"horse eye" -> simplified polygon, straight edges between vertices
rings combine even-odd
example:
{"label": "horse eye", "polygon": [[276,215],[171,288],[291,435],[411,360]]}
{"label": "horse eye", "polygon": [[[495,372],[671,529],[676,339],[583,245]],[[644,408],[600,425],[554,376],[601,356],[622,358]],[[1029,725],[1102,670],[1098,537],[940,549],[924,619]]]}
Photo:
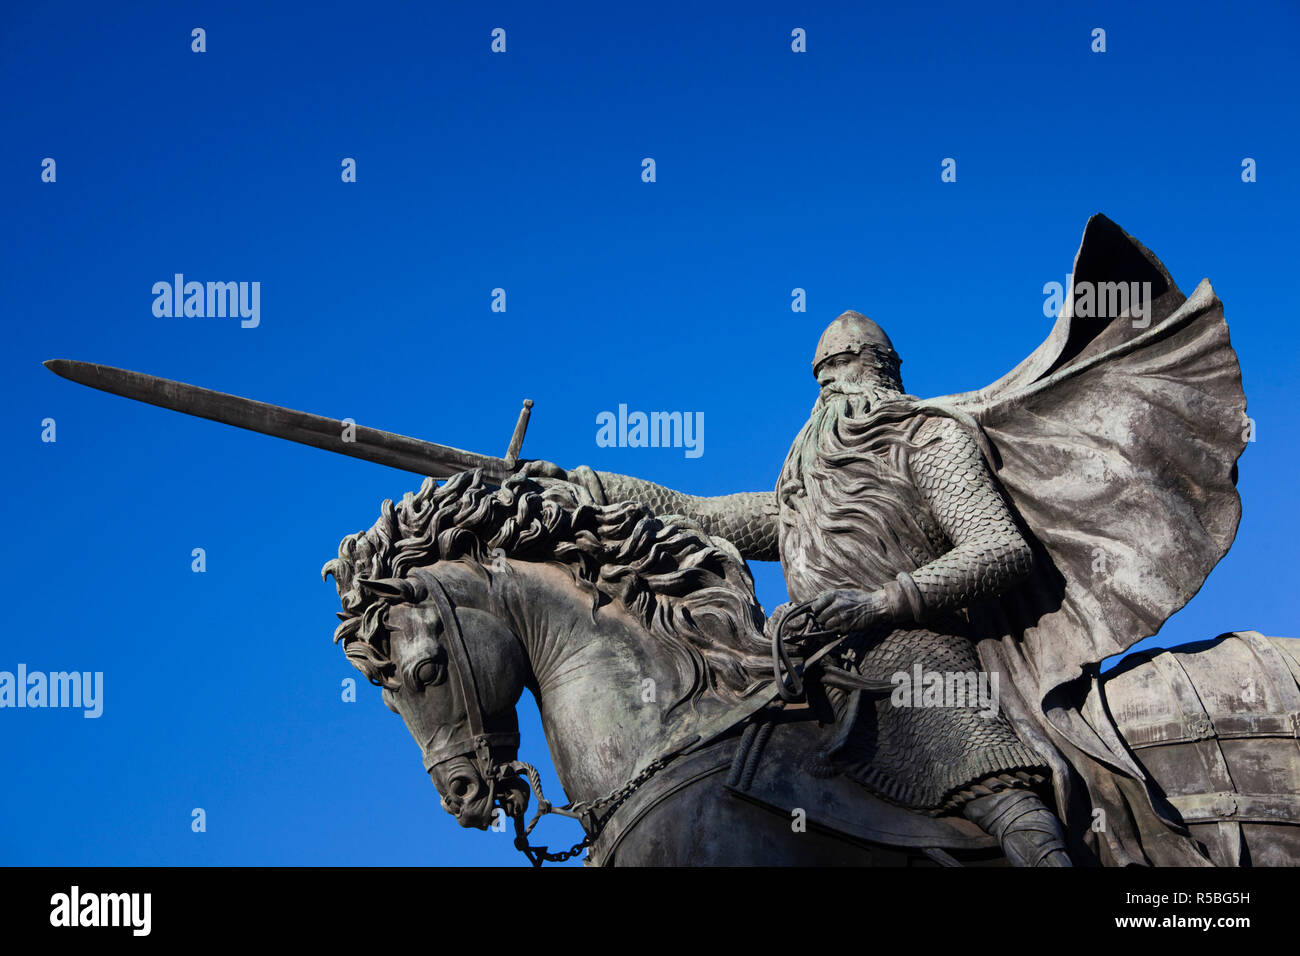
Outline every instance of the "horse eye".
{"label": "horse eye", "polygon": [[427,659],[420,662],[414,670],[414,675],[417,681],[422,688],[438,683],[442,679],[443,669],[440,663],[431,659]]}

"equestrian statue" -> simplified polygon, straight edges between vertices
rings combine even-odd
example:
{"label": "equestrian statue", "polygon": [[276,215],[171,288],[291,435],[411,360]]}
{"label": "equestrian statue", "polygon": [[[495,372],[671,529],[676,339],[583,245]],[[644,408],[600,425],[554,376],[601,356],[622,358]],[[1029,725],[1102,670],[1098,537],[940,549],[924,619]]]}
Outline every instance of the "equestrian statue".
{"label": "equestrian statue", "polygon": [[[771,489],[700,498],[630,476],[519,458],[531,402],[526,403],[504,459],[356,426],[345,443],[342,422],[118,369],[60,360],[45,363],[61,376],[117,394],[427,475],[418,492],[385,504],[371,529],[346,537],[322,573],[334,578],[343,609],[334,639],[413,734],[442,805],[462,826],[486,828],[503,814],[515,821],[516,844],[535,865],[584,853],[588,865],[796,865],[1231,866],[1300,864],[1300,641],[1241,631],[1170,650],[1133,653],[1104,673],[1101,664],[1153,634],[1194,595],[1233,542],[1240,518],[1236,464],[1250,437],[1241,377],[1220,302],[1206,279],[1185,297],[1158,258],[1104,215],[1089,220],[1054,328],[1041,346],[1007,375],[977,391],[922,400],[903,391],[899,356],[885,330],[861,313],[843,312],[822,334],[811,363],[820,392]],[[567,805],[547,801],[536,769],[521,759],[516,706],[525,688],[534,695]],[[780,561],[791,602],[765,614],[746,561]],[[537,821],[551,813],[576,819],[583,835],[559,853],[530,843]]]}

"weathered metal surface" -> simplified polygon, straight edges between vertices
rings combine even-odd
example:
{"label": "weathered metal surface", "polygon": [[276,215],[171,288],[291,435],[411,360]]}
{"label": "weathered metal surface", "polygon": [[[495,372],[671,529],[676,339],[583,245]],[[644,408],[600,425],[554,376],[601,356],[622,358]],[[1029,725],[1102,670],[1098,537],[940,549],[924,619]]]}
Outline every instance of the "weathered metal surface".
{"label": "weathered metal surface", "polygon": [[1252,631],[1231,633],[1211,642],[1132,655],[1104,679],[1104,696],[1116,724],[1145,768],[1161,783],[1169,801],[1196,837],[1205,843],[1218,865],[1240,865],[1244,857],[1255,865],[1294,864],[1300,856],[1300,639],[1269,638]]}

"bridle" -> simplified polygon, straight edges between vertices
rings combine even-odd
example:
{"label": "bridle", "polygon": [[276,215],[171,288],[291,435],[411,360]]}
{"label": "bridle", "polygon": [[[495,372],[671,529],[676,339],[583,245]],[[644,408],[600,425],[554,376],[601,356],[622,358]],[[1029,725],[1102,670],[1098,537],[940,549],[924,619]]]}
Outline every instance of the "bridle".
{"label": "bridle", "polygon": [[439,580],[431,575],[427,579],[433,583],[428,590],[442,625],[443,644],[447,654],[449,679],[458,690],[465,709],[467,734],[435,749],[424,751],[424,767],[429,773],[438,765],[456,757],[473,754],[480,773],[493,789],[495,800],[495,784],[502,774],[492,755],[492,746],[518,748],[520,737],[517,731],[487,733],[478,688],[464,635],[445,588]]}
{"label": "bridle", "polygon": [[[449,680],[458,690],[465,709],[466,734],[434,749],[423,748],[423,762],[427,774],[437,766],[458,756],[473,755],[479,773],[489,787],[489,805],[498,806],[497,783],[524,774],[537,800],[537,810],[531,821],[525,824],[522,807],[512,814],[516,831],[515,846],[538,868],[546,861],[559,862],[577,855],[597,837],[605,822],[596,820],[595,811],[620,792],[598,801],[570,807],[554,807],[543,795],[539,774],[535,767],[518,759],[498,763],[493,755],[493,747],[507,747],[516,752],[521,741],[518,731],[489,733],[486,729],[482,702],[465,638],[445,587],[434,575],[421,576],[431,584],[427,591],[442,624],[442,642],[447,654]],[[527,838],[542,816],[550,812],[579,820],[586,832],[584,839],[567,851],[551,854],[546,846],[531,846]],[[644,773],[631,784],[639,785]]]}

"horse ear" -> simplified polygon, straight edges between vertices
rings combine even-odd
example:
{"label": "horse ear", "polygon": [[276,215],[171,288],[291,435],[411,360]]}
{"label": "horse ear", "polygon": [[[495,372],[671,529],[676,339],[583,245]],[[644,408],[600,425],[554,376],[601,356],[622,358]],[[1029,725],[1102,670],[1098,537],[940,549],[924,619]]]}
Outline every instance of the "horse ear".
{"label": "horse ear", "polygon": [[404,598],[409,594],[410,588],[405,579],[399,578],[371,579],[358,578],[356,583],[366,590],[380,596],[392,598]]}

